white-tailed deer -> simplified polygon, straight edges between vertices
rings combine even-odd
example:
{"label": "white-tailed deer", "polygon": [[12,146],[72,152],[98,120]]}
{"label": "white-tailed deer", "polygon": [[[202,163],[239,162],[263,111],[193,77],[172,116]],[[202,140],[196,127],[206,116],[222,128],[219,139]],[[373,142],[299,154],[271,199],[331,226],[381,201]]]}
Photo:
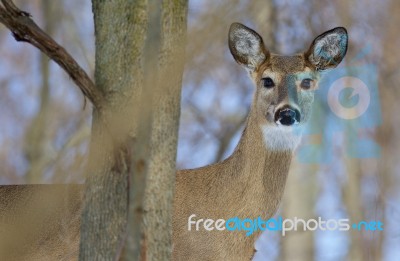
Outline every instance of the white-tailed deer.
{"label": "white-tailed deer", "polygon": [[[261,37],[254,31],[241,24],[233,23],[229,32],[229,47],[235,60],[247,69],[256,88],[254,98],[243,134],[233,154],[222,162],[197,169],[177,171],[173,226],[173,259],[180,261],[221,260],[225,261],[242,260],[250,260],[254,252],[254,243],[259,232],[247,237],[244,231],[195,230],[195,224],[189,232],[189,220],[210,219],[216,220],[236,217],[253,219],[259,217],[267,219],[275,213],[282,196],[293,151],[300,140],[298,129],[307,122],[320,75],[320,71],[335,67],[342,61],[347,49],[347,31],[341,27],[333,29],[317,37],[305,53],[289,56],[282,56],[271,54],[264,45]],[[15,186],[0,186],[0,260],[76,260],[78,255],[79,228],[83,185],[17,185]]]}
{"label": "white-tailed deer", "polygon": [[[293,152],[300,140],[299,128],[307,122],[314,97],[313,91],[317,88],[321,70],[337,67],[346,54],[348,39],[346,30],[341,27],[335,28],[317,37],[305,53],[289,56],[272,55],[264,45],[262,38],[254,31],[239,23],[235,23],[230,26],[229,37],[229,48],[235,60],[246,68],[255,86],[255,94],[245,128],[238,145],[232,155],[220,163],[196,169],[178,171],[177,175],[174,207],[173,238],[174,243],[173,254],[174,260],[184,261],[189,260],[250,260],[254,253],[254,244],[259,232],[247,237],[245,231],[208,230],[199,222],[189,223],[200,219],[227,220],[234,217],[254,219],[260,217],[265,220],[271,217],[276,211],[282,196]],[[204,227],[196,231],[197,223]],[[208,227],[215,225],[208,221]]]}

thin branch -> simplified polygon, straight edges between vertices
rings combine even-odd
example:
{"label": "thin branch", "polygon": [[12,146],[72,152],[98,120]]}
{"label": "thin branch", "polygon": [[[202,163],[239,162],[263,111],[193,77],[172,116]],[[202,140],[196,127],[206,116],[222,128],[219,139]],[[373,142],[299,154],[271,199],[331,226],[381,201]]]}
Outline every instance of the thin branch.
{"label": "thin branch", "polygon": [[100,110],[104,104],[104,97],[102,93],[95,85],[87,74],[64,48],[57,43],[48,35],[31,19],[31,15],[29,13],[19,10],[11,0],[1,0],[4,7],[0,6],[0,23],[4,24],[13,34],[14,38],[18,41],[27,42],[35,46],[63,68],[88,99],[92,102],[93,106]]}

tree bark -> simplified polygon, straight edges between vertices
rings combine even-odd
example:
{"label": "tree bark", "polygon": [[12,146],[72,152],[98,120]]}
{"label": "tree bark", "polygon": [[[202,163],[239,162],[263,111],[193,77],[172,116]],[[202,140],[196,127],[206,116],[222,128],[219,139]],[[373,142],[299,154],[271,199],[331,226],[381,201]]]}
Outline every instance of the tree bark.
{"label": "tree bark", "polygon": [[[317,191],[316,177],[317,167],[312,165],[302,165],[294,160],[291,162],[291,170],[289,174],[283,199],[283,207],[282,216],[285,218],[292,218],[296,217],[307,220],[315,217],[313,208],[315,204]],[[281,251],[280,260],[288,260],[303,261],[314,260],[315,249],[314,248],[314,231],[304,231],[302,226],[300,225],[297,231],[290,231],[286,236],[281,239]]]}
{"label": "tree bark", "polygon": [[379,91],[381,103],[381,110],[382,124],[378,130],[376,139],[379,143],[381,147],[381,155],[378,161],[378,169],[377,173],[380,190],[377,200],[377,210],[376,219],[382,221],[386,227],[378,235],[374,234],[374,242],[372,242],[372,251],[371,255],[373,260],[382,260],[388,257],[386,253],[390,241],[388,239],[396,237],[398,229],[392,229],[389,224],[395,220],[390,214],[398,210],[398,206],[391,206],[390,201],[396,198],[394,191],[399,188],[398,157],[400,144],[399,139],[400,134],[398,130],[399,122],[398,117],[393,117],[393,113],[399,106],[398,101],[400,97],[400,93],[397,85],[400,78],[400,73],[398,66],[400,60],[400,56],[397,50],[399,45],[398,26],[400,18],[397,14],[400,10],[400,2],[392,0],[388,4],[388,17],[392,17],[375,26],[385,28],[382,43],[382,53],[381,62],[379,65]]}
{"label": "tree bark", "polygon": [[173,1],[162,1],[161,20],[161,41],[159,61],[159,77],[154,99],[154,110],[152,122],[152,134],[150,144],[151,149],[148,170],[144,206],[145,213],[144,220],[144,231],[146,247],[145,246],[143,260],[171,260],[173,194],[175,186],[176,160],[177,143],[180,113],[180,105],[182,78],[186,40],[187,0],[177,0]]}
{"label": "tree bark", "polygon": [[[92,0],[95,25],[96,47],[96,57],[95,78],[97,87],[105,94],[107,113],[101,113],[95,110],[93,114],[92,139],[91,143],[88,175],[86,179],[85,197],[81,225],[80,260],[112,260],[117,259],[122,248],[125,235],[127,213],[129,160],[126,144],[130,131],[132,133],[135,128],[135,104],[138,104],[142,82],[141,54],[144,44],[146,28],[146,5],[145,0],[140,0],[133,3],[122,0],[110,2],[108,1]],[[143,184],[134,184],[138,187]]]}
{"label": "tree bark", "polygon": [[[85,201],[81,230],[80,260],[107,260],[119,258],[126,236],[128,236],[128,246],[123,256],[125,260],[135,260],[138,252],[138,240],[143,237],[142,259],[157,260],[169,260],[171,255],[172,213],[173,192],[175,184],[175,164],[179,121],[181,85],[184,59],[187,7],[187,1],[163,1],[161,7],[161,18],[156,19],[161,25],[154,27],[152,17],[153,8],[144,1],[136,1],[133,5],[124,1],[114,4],[93,0],[93,9],[95,20],[96,48],[96,84],[105,93],[107,113],[94,112],[90,166],[86,184]],[[144,223],[142,236],[137,237],[142,213],[144,208]],[[146,32],[148,18],[150,30],[156,29],[155,35],[150,31]],[[128,197],[132,205],[128,206]],[[129,220],[127,224],[127,213]]]}

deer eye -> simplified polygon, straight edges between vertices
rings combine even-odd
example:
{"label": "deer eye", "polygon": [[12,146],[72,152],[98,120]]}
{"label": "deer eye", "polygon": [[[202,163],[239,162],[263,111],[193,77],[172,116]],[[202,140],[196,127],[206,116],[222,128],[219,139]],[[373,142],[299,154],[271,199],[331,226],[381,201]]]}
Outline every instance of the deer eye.
{"label": "deer eye", "polygon": [[265,77],[267,78],[262,78],[263,86],[267,88],[271,88],[275,86],[274,82],[273,81],[270,77]]}
{"label": "deer eye", "polygon": [[313,80],[308,78],[307,79],[303,79],[300,85],[301,87],[302,88],[306,90],[310,89],[312,84],[312,82]]}

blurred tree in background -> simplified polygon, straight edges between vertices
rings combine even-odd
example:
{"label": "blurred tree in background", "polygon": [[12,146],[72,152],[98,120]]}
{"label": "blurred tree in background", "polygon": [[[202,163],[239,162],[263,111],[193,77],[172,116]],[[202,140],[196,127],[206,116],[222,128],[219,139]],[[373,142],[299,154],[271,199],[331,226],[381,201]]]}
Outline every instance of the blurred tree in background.
{"label": "blurred tree in background", "polygon": [[[259,31],[271,52],[291,54],[307,49],[315,36],[336,26],[343,26],[348,29],[350,38],[349,51],[341,68],[375,65],[378,82],[379,99],[381,117],[379,127],[357,130],[357,135],[367,137],[379,144],[380,152],[376,157],[355,157],[345,153],[348,144],[346,131],[338,132],[329,138],[332,142],[322,152],[332,155],[329,161],[304,162],[300,156],[293,161],[280,213],[285,218],[347,218],[355,222],[363,220],[380,220],[384,222],[384,231],[292,231],[283,237],[277,232],[266,232],[258,239],[255,260],[400,260],[400,226],[397,222],[400,218],[400,167],[398,159],[400,152],[400,118],[395,114],[399,106],[400,91],[398,86],[400,54],[397,50],[400,39],[398,32],[400,3],[394,0],[376,1],[369,0],[335,1],[288,1],[190,0],[189,4],[186,61],[182,97],[177,164],[179,168],[194,168],[224,159],[232,152],[240,136],[250,104],[253,90],[246,74],[231,58],[227,44],[228,29],[232,22],[241,22]],[[0,116],[0,165],[2,169],[1,184],[84,182],[83,171],[89,144],[91,115],[89,105],[84,110],[82,95],[60,68],[29,46],[16,44],[5,28],[0,26],[0,104],[2,112]],[[18,6],[33,13],[39,24],[70,52],[87,71],[94,73],[94,35],[90,1],[36,1],[15,1]],[[324,118],[315,124],[319,127],[318,133],[304,136],[303,144],[319,143],[332,125],[331,118]],[[321,113],[329,110],[326,104],[320,104]]]}

